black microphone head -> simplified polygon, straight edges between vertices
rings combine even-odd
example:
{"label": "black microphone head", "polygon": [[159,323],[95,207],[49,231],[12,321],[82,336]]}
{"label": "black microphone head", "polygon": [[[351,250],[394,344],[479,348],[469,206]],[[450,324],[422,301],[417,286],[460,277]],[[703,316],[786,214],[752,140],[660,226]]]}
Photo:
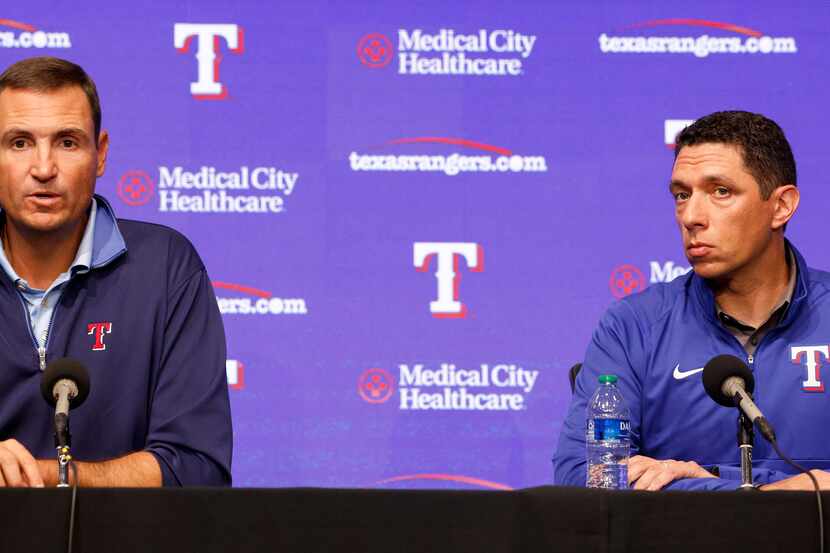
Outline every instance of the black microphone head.
{"label": "black microphone head", "polygon": [[78,389],[78,394],[74,398],[70,399],[70,408],[75,408],[82,404],[88,396],[90,389],[90,382],[88,372],[84,365],[74,359],[66,358],[60,358],[48,364],[43,374],[41,384],[41,393],[45,400],[52,406],[56,406],[56,399],[53,394],[53,390],[56,383],[62,379],[66,379],[74,381]]}
{"label": "black microphone head", "polygon": [[716,402],[725,406],[734,407],[733,399],[724,394],[721,389],[724,382],[731,377],[738,377],[744,380],[747,392],[751,393],[754,389],[754,376],[742,359],[732,355],[725,354],[714,357],[705,365],[702,378],[704,387],[709,396]]}

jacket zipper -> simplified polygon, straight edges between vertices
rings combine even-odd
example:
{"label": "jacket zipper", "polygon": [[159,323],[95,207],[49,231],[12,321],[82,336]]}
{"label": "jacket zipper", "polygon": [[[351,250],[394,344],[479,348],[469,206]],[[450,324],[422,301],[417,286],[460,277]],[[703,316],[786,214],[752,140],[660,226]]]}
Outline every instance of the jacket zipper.
{"label": "jacket zipper", "polygon": [[49,332],[52,326],[59,302],[56,302],[46,328],[43,333],[43,346],[36,338],[32,329],[32,323],[31,318],[26,301],[19,289],[17,292],[23,308],[27,323],[27,327],[38,357],[40,370],[44,371],[46,367],[46,356],[48,344],[50,336]]}
{"label": "jacket zipper", "polygon": [[48,338],[48,329],[43,331],[42,340],[38,348],[39,361],[40,365],[40,370],[44,372],[46,365],[46,349],[45,345]]}
{"label": "jacket zipper", "polygon": [[38,351],[41,371],[46,370],[46,354],[50,337],[51,339],[51,330],[55,316],[60,302],[55,302],[51,315],[46,327],[43,332],[43,336],[42,345],[39,346]]}
{"label": "jacket zipper", "polygon": [[[720,328],[724,335],[729,337],[738,347],[741,352],[746,355],[746,359],[750,369],[754,368],[753,367],[754,359],[755,358],[754,354],[748,354],[743,346],[737,338],[721,326]],[[758,349],[756,346],[756,353]]]}

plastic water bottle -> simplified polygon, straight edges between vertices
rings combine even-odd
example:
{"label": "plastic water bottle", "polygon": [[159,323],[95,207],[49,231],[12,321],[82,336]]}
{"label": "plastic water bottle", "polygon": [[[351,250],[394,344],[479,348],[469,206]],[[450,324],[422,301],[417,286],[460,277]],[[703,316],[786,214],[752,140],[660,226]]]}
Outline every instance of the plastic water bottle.
{"label": "plastic water bottle", "polygon": [[616,375],[606,374],[599,377],[599,387],[593,395],[587,407],[586,445],[587,449],[587,488],[628,489],[628,476],[627,465],[630,454],[630,413],[616,384],[618,379]]}

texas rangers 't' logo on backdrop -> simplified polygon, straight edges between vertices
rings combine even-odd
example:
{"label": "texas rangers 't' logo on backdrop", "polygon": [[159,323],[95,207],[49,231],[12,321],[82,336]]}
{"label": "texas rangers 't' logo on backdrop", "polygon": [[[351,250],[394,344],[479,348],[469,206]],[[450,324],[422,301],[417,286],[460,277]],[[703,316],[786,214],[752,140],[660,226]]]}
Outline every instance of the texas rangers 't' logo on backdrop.
{"label": "texas rangers 't' logo on backdrop", "polygon": [[430,311],[435,318],[464,318],[467,312],[466,306],[459,301],[459,288],[460,274],[458,264],[459,258],[464,258],[471,272],[483,272],[483,251],[481,245],[474,243],[459,243],[415,242],[413,250],[414,265],[418,271],[424,272],[428,270],[431,258],[435,256],[437,268],[435,275],[438,282],[438,296],[436,301],[430,302]]}
{"label": "texas rangers 't' logo on backdrop", "polygon": [[229,389],[234,390],[241,390],[245,388],[244,373],[245,367],[241,361],[233,359],[226,359],[226,375]]}
{"label": "texas rangers 't' logo on backdrop", "polygon": [[240,26],[233,24],[208,24],[174,23],[174,46],[179,52],[184,53],[188,52],[193,38],[197,37],[197,47],[195,56],[198,63],[198,80],[190,84],[191,94],[197,99],[227,99],[227,89],[219,80],[219,66],[222,59],[220,52],[220,37],[225,40],[231,52],[241,54],[244,50],[244,37],[243,30]]}
{"label": "texas rangers 't' logo on backdrop", "polygon": [[675,142],[677,135],[687,127],[696,121],[693,119],[666,119],[664,122],[664,140],[665,144],[668,148],[673,150],[675,147]]}

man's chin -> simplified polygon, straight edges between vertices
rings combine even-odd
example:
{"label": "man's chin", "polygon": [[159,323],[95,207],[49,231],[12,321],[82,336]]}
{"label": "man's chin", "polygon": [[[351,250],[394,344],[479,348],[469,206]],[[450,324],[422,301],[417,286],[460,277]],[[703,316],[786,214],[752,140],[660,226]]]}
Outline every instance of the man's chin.
{"label": "man's chin", "polygon": [[705,261],[689,259],[692,268],[695,273],[702,278],[707,279],[713,279],[715,280],[723,276],[727,272],[727,268],[721,263],[710,261]]}
{"label": "man's chin", "polygon": [[67,219],[65,216],[54,214],[48,214],[38,213],[16,222],[22,231],[34,234],[51,234],[60,231],[66,227]]}

